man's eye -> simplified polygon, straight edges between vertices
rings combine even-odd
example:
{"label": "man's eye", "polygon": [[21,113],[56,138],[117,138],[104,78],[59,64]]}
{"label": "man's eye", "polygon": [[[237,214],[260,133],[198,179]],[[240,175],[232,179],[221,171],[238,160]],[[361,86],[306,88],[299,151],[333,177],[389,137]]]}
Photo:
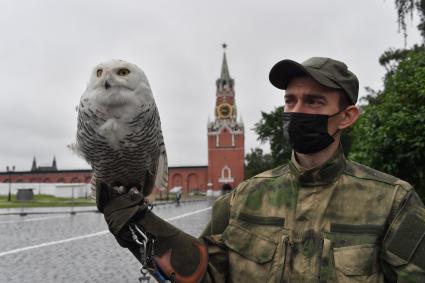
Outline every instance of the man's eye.
{"label": "man's eye", "polygon": [[306,103],[312,105],[321,105],[324,103],[320,100],[316,99],[311,99],[313,100],[307,100]]}

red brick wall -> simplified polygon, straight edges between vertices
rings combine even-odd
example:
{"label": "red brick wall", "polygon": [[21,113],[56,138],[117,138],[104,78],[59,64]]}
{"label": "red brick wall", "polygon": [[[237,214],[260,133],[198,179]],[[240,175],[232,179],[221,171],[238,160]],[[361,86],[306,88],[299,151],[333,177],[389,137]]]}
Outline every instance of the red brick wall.
{"label": "red brick wall", "polygon": [[191,167],[169,167],[169,176],[168,189],[170,189],[177,186],[181,186],[183,188],[183,192],[186,193],[190,192],[195,189],[203,191],[207,191],[207,173],[208,169],[207,166],[196,166]]}
{"label": "red brick wall", "polygon": [[[62,170],[64,171],[50,172],[15,172],[11,174],[11,182],[16,183],[89,183],[92,175],[91,170],[74,170],[70,171]],[[175,186],[182,186],[184,192],[189,192],[195,189],[206,191],[207,187],[207,166],[190,166],[186,167],[169,167],[169,179],[168,190]],[[0,173],[0,183],[9,183],[9,174],[4,172]]]}
{"label": "red brick wall", "polygon": [[[51,172],[14,172],[10,175],[11,177],[11,181],[15,183],[89,183],[92,175],[91,170],[72,170],[68,171],[64,170],[63,171]],[[9,174],[4,172],[0,174],[0,183],[5,183],[9,182]]]}

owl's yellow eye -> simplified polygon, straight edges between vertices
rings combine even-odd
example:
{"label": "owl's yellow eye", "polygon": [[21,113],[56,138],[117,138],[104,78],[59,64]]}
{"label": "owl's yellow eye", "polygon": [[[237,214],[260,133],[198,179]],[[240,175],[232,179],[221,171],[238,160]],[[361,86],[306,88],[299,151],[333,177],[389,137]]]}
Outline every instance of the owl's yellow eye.
{"label": "owl's yellow eye", "polygon": [[102,69],[98,69],[96,73],[97,77],[100,77],[102,75],[103,71]]}
{"label": "owl's yellow eye", "polygon": [[118,70],[117,74],[120,76],[125,76],[129,74],[130,72],[131,71],[126,68],[122,68]]}

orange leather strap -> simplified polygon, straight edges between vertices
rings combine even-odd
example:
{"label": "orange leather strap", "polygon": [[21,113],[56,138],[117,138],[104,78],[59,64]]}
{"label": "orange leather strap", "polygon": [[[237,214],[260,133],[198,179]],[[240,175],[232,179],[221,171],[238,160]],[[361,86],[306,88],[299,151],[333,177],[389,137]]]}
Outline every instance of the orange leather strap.
{"label": "orange leather strap", "polygon": [[175,279],[174,283],[199,283],[202,279],[206,271],[208,263],[208,256],[207,247],[202,244],[198,242],[193,242],[199,251],[200,259],[199,263],[195,271],[190,275],[183,275],[178,273],[173,267],[171,263],[172,249],[168,249],[162,256],[154,256],[154,260],[155,262],[167,277]]}

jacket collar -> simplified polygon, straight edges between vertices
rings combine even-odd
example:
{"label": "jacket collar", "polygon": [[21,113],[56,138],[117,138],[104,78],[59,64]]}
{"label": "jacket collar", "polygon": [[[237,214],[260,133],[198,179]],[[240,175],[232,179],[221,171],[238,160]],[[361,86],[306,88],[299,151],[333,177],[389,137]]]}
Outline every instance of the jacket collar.
{"label": "jacket collar", "polygon": [[291,172],[298,180],[301,185],[308,186],[321,186],[330,184],[336,181],[345,169],[346,160],[343,151],[341,144],[338,149],[330,159],[320,166],[308,170],[302,167],[296,160],[294,151],[293,150],[291,160],[289,163],[289,167]]}

